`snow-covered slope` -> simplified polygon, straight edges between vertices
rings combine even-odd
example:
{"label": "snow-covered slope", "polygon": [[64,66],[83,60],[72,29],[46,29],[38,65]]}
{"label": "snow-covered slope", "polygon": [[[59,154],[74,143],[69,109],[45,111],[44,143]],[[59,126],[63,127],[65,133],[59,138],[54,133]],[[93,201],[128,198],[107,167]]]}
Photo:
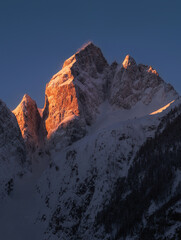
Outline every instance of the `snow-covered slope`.
{"label": "snow-covered slope", "polygon": [[24,169],[23,168],[24,163],[25,165],[26,155],[25,147],[22,136],[15,117],[3,102],[0,99],[0,199],[4,198],[12,192],[14,187],[14,180],[15,176],[19,175],[20,177],[23,173]]}
{"label": "snow-covered slope", "polygon": [[[119,239],[119,229],[125,228],[126,233],[122,230],[125,236],[130,233],[126,229],[126,225],[122,228],[121,224],[125,221],[129,222],[129,215],[127,220],[122,219],[120,212],[115,208],[122,209],[127,198],[134,205],[134,196],[132,200],[132,195],[135,189],[139,188],[137,174],[139,175],[140,181],[143,177],[143,184],[148,184],[148,190],[150,186],[146,177],[149,173],[147,169],[154,168],[155,161],[146,167],[145,165],[146,157],[140,161],[140,169],[137,173],[137,166],[136,163],[142,148],[146,142],[154,142],[155,136],[159,133],[162,139],[165,133],[163,133],[168,123],[175,122],[177,118],[177,114],[181,114],[180,100],[177,100],[170,108],[157,115],[148,115],[144,117],[124,121],[112,120],[112,125],[109,118],[107,123],[100,127],[97,123],[90,127],[90,131],[87,136],[62,150],[54,149],[51,153],[51,163],[41,178],[38,184],[38,189],[44,206],[37,217],[45,227],[45,239],[49,239],[53,240],[58,239]],[[140,208],[140,217],[143,217],[143,213],[146,214],[155,198],[149,197],[149,204],[144,198],[145,191],[137,190],[139,194],[148,205],[143,206],[143,212]],[[162,192],[160,192],[160,200],[155,204],[162,207]],[[133,215],[137,216],[129,204],[126,207],[128,212],[133,211]],[[173,195],[166,195],[164,201],[168,201]],[[160,176],[156,174],[155,185]],[[155,173],[160,173],[161,170],[155,169]],[[142,219],[139,220],[140,228],[142,225]],[[170,166],[169,160],[165,164]],[[115,215],[117,210],[120,216]],[[132,226],[130,225],[130,231],[132,231]],[[157,162],[157,167],[161,167]],[[172,180],[174,183],[174,175]],[[135,220],[135,225],[138,224]],[[172,188],[174,184],[169,187]]]}

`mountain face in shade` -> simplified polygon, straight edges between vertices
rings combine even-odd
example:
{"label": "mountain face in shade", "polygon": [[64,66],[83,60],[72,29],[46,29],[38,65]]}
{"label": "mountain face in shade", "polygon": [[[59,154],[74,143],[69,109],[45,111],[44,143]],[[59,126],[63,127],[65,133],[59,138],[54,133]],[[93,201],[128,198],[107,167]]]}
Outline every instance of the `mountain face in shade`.
{"label": "mountain face in shade", "polygon": [[2,101],[0,99],[0,199],[6,197],[13,189],[13,184],[15,176],[22,173],[23,171],[23,166],[25,162],[26,156],[25,146],[23,140],[22,136],[15,117]]}
{"label": "mountain face in shade", "polygon": [[180,175],[180,135],[178,134],[180,127],[181,101],[179,100],[170,110],[168,109],[160,114],[116,123],[106,128],[97,127],[96,132],[91,132],[83,138],[62,150],[51,153],[52,161],[49,167],[41,178],[38,184],[40,191],[40,195],[42,202],[46,207],[40,212],[40,222],[46,226],[45,239],[81,239],[94,239],[98,240],[107,239],[115,240],[130,239],[166,239],[179,239],[179,233],[181,229],[181,224],[179,219],[180,205],[181,200],[180,193],[181,176]]}
{"label": "mountain face in shade", "polygon": [[111,79],[111,85],[110,83],[111,88],[110,93],[110,103],[117,106],[122,108],[129,109],[133,108],[137,104],[142,103],[147,106],[152,105],[155,98],[157,98],[156,104],[154,102],[155,108],[157,105],[158,109],[161,105],[166,105],[170,101],[174,99],[177,95],[177,94],[171,85],[164,82],[156,71],[150,66],[146,66],[142,64],[137,65],[134,59],[128,55],[125,59],[121,65],[116,68],[113,79]]}
{"label": "mountain face in shade", "polygon": [[[93,240],[112,240],[145,239],[166,240],[180,239],[181,229],[180,213],[181,209],[181,168],[180,161],[181,137],[180,133],[181,105],[181,99],[171,85],[166,83],[152,67],[137,63],[129,54],[121,64],[114,62],[109,66],[100,49],[92,43],[88,43],[63,63],[62,69],[52,77],[45,90],[45,105],[43,109],[38,109],[36,103],[28,95],[24,96],[21,102],[12,114],[4,104],[0,102],[0,163],[2,167],[1,183],[3,187],[1,192],[10,194],[12,201],[7,201],[1,212],[0,223],[4,239],[14,239],[55,240],[61,239],[72,240],[82,239]],[[17,181],[16,176],[19,171],[24,171],[25,175]],[[9,234],[8,227],[12,221],[13,231]],[[17,182],[16,188],[12,190],[12,182]],[[32,164],[31,172],[27,167],[31,160]]]}

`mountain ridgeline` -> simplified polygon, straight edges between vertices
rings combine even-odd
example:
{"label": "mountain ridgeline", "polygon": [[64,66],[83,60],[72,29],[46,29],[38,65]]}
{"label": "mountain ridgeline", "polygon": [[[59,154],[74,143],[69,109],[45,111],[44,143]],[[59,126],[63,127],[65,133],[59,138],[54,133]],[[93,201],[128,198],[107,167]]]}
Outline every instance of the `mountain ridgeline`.
{"label": "mountain ridgeline", "polygon": [[[115,62],[109,65],[99,48],[92,43],[88,43],[63,63],[62,69],[52,77],[45,90],[45,104],[43,109],[38,109],[35,101],[25,94],[21,102],[12,114],[4,103],[0,102],[0,163],[2,167],[0,196],[2,201],[11,197],[15,201],[16,191],[23,194],[21,182],[28,178],[28,182],[33,190],[33,199],[38,199],[39,210],[32,204],[31,214],[32,222],[30,223],[32,231],[39,231],[37,239],[56,240],[60,239],[67,240],[85,239],[90,240],[120,240],[126,239],[169,240],[181,238],[181,136],[180,132],[181,108],[181,101],[179,95],[170,84],[166,83],[152,67],[138,63],[128,54],[121,65]],[[15,240],[20,238],[15,233]]]}
{"label": "mountain ridgeline", "polygon": [[88,43],[74,55],[65,61],[61,70],[56,74],[52,78],[46,86],[45,95],[45,103],[41,118],[35,102],[26,94],[18,107],[13,112],[17,118],[23,136],[28,144],[32,145],[32,141],[37,146],[41,139],[50,139],[62,134],[68,136],[70,142],[81,138],[86,135],[86,127],[95,122],[96,116],[99,111],[100,105],[106,101],[112,106],[128,110],[141,103],[147,107],[146,114],[144,111],[139,113],[138,116],[143,116],[163,106],[171,101],[176,99],[178,95],[171,85],[166,83],[161,79],[156,71],[152,67],[139,64],[138,66],[135,61],[131,56],[127,55],[123,63],[119,65],[115,62],[111,65],[108,64],[100,49],[91,43]]}

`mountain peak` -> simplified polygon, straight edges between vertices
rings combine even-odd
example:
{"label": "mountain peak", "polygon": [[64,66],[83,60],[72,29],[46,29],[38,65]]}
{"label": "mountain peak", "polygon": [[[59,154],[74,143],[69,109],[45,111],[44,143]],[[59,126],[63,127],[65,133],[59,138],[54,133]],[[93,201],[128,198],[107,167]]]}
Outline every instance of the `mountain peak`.
{"label": "mountain peak", "polygon": [[127,69],[131,66],[135,66],[136,65],[136,61],[133,59],[134,58],[129,55],[127,55],[124,60],[122,64],[125,69]]}
{"label": "mountain peak", "polygon": [[86,71],[88,67],[89,70],[91,66],[96,67],[96,71],[99,73],[102,73],[105,67],[109,65],[103,55],[101,50],[91,42],[89,42],[84,45],[73,55],[64,62],[63,67],[64,68],[68,66],[70,68],[74,65],[76,65],[76,68],[78,68]]}
{"label": "mountain peak", "polygon": [[[46,85],[45,96],[45,105],[42,111],[42,120],[38,111],[35,101],[31,99],[29,95],[25,94],[20,105],[13,111],[17,118],[23,136],[32,136],[36,143],[40,140],[37,134],[39,128],[43,128],[48,140],[51,136],[56,137],[64,133],[72,137],[72,132],[68,132],[67,127],[69,123],[76,131],[76,139],[85,135],[86,127],[93,124],[99,112],[99,107],[106,100],[112,105],[118,106],[122,109],[131,109],[137,104],[143,104],[143,106],[153,105],[153,100],[158,98],[160,101],[157,105],[158,108],[174,99],[177,93],[172,89],[161,79],[156,71],[151,67],[140,64],[137,65],[135,60],[129,55],[126,56],[120,68],[116,62],[109,66],[100,49],[91,42],[89,42],[80,48],[77,52],[64,62],[63,68],[53,76],[50,82]],[[153,110],[149,108],[149,114]]]}
{"label": "mountain peak", "polygon": [[55,132],[57,128],[61,129],[63,123],[69,119],[76,119],[78,116],[85,123],[90,124],[96,112],[98,107],[102,102],[104,98],[105,78],[105,74],[106,70],[109,66],[100,49],[91,42],[86,44],[78,51],[68,59],[64,63],[63,68],[56,74],[53,77],[46,87],[46,99],[44,111],[44,115],[46,115],[45,126],[48,134],[48,138]]}
{"label": "mountain peak", "polygon": [[78,53],[85,50],[85,49],[92,48],[98,48],[93,44],[94,43],[90,41],[86,43],[81,46],[76,53]]}
{"label": "mountain peak", "polygon": [[85,44],[79,49],[78,50],[76,53],[69,58],[65,60],[65,61],[62,68],[64,68],[68,66],[70,67],[74,64],[72,63],[75,63],[77,59],[75,58],[79,56],[79,53],[86,51],[90,51],[90,49],[97,48],[92,42],[89,42]]}
{"label": "mountain peak", "polygon": [[35,102],[28,94],[24,94],[24,95],[21,102],[26,101],[31,101]]}
{"label": "mountain peak", "polygon": [[21,131],[23,137],[25,141],[28,148],[34,149],[37,144],[38,146],[39,142],[39,129],[41,121],[41,118],[39,112],[37,108],[36,102],[27,94],[25,94],[22,99],[22,100],[18,106],[13,111],[14,115],[15,115]]}
{"label": "mountain peak", "polygon": [[[115,74],[112,81],[110,95],[110,102],[122,108],[128,109],[132,108],[138,104],[142,104],[147,106],[147,109],[156,109],[160,108],[165,105],[174,100],[178,95],[175,90],[166,83],[161,78],[157,72],[150,66],[139,64],[137,65],[135,60],[129,55],[127,55],[124,60],[121,68],[116,69]],[[146,114],[146,110],[142,112]],[[153,107],[148,108],[148,105]]]}
{"label": "mountain peak", "polygon": [[20,103],[16,108],[16,109],[13,110],[13,112],[16,116],[16,112],[17,114],[21,108],[23,111],[26,111],[27,106],[32,105],[36,106],[36,102],[27,94],[24,94],[24,95]]}
{"label": "mountain peak", "polygon": [[153,70],[152,66],[149,66],[148,71],[149,72],[150,72],[158,76],[159,76],[158,72],[154,69]]}

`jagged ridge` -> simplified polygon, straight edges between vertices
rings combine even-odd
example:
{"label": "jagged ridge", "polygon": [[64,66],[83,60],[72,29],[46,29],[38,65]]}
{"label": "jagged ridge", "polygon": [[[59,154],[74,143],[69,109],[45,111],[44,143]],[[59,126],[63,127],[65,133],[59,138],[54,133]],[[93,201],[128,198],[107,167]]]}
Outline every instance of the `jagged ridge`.
{"label": "jagged ridge", "polygon": [[[41,123],[41,131],[47,132],[48,139],[53,138],[57,143],[64,135],[69,143],[85,136],[86,132],[86,127],[94,123],[100,111],[99,107],[107,99],[110,105],[123,109],[129,109],[138,108],[136,116],[143,116],[160,108],[172,101],[176,99],[178,95],[171,85],[164,82],[153,68],[141,64],[137,65],[134,59],[128,54],[121,65],[115,63],[110,66],[105,59],[100,49],[92,43],[88,43],[71,57],[65,61],[61,70],[56,74],[52,78],[46,86],[45,95],[45,105],[43,111]],[[40,119],[35,102],[30,101],[34,110],[33,117],[34,121],[33,128],[27,124],[27,118],[31,115],[29,111],[26,120],[26,127],[23,127],[19,117],[24,111],[22,107],[18,107],[15,112],[23,135],[25,130],[31,137],[32,141],[38,142],[36,134]]]}

